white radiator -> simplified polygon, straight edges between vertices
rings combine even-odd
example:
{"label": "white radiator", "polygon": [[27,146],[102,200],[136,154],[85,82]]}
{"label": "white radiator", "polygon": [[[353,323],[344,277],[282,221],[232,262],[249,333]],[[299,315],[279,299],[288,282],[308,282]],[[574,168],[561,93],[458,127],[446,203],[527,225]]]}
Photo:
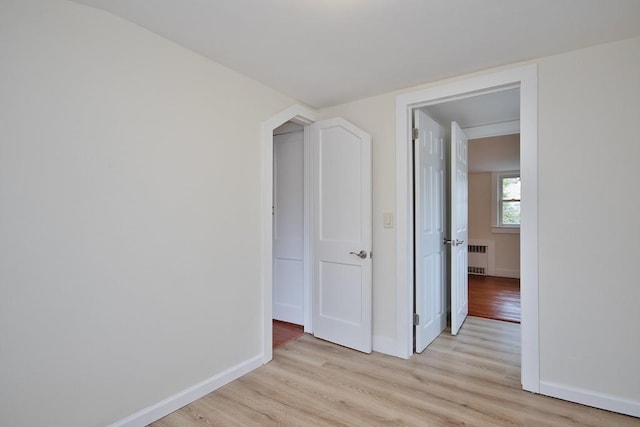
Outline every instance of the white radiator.
{"label": "white radiator", "polygon": [[468,247],[468,273],[476,275],[490,275],[493,268],[494,253],[493,252],[494,246],[492,241],[470,240]]}

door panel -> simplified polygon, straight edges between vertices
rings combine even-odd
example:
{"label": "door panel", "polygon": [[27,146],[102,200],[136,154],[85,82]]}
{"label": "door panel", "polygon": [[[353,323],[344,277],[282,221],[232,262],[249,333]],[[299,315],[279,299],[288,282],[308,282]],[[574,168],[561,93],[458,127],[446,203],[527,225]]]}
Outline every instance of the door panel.
{"label": "door panel", "polygon": [[[315,123],[311,127],[312,171],[313,259],[313,314],[314,336],[368,353],[372,347],[371,320],[372,291],[371,287],[372,263],[370,255],[371,248],[371,139],[369,135],[342,119],[332,119]],[[364,250],[367,256],[363,258],[353,254]]]}
{"label": "door panel", "polygon": [[362,267],[330,262],[320,262],[319,281],[322,285],[320,288],[319,311],[319,316],[358,327],[362,325],[362,306],[360,297],[362,293]]}
{"label": "door panel", "polygon": [[414,152],[415,228],[415,294],[416,312],[419,316],[419,323],[415,328],[415,351],[421,353],[446,327],[446,249],[443,243],[446,231],[445,216],[446,203],[445,182],[445,129],[423,112],[417,109],[414,114],[414,127],[418,129],[418,139],[414,141]]}
{"label": "door panel", "polygon": [[321,165],[328,173],[321,173],[319,185],[319,212],[322,220],[319,224],[320,239],[330,241],[360,241],[362,237],[362,201],[359,195],[362,188],[362,144],[359,138],[340,126],[320,130],[322,140],[319,147],[320,158],[325,164]]}
{"label": "door panel", "polygon": [[304,190],[303,186],[304,170],[304,131],[299,131],[274,136],[274,183],[273,252],[274,256],[273,285],[273,318],[279,320],[302,325],[304,321],[304,293],[303,289],[304,285]]}
{"label": "door panel", "polygon": [[451,333],[456,336],[468,313],[468,166],[467,162],[468,150],[468,141],[465,134],[456,122],[451,123],[451,187],[452,191],[451,198],[451,238],[452,242],[451,249]]}

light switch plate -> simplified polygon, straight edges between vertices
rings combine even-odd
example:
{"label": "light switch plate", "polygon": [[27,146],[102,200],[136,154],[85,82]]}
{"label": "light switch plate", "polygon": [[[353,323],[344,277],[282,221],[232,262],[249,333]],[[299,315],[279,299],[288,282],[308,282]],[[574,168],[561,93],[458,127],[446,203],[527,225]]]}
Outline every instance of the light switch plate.
{"label": "light switch plate", "polygon": [[387,213],[383,213],[383,227],[386,228],[393,228],[394,226],[394,222],[393,213],[389,212],[385,212]]}

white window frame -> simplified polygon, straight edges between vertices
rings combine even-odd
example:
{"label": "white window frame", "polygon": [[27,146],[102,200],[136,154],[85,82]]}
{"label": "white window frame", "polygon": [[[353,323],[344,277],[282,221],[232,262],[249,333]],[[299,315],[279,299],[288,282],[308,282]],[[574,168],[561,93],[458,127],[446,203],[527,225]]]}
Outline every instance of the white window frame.
{"label": "white window frame", "polygon": [[520,234],[520,224],[516,225],[504,225],[501,221],[501,210],[502,201],[501,196],[502,192],[501,185],[503,178],[520,177],[520,170],[516,170],[512,171],[492,172],[492,223],[491,225],[493,233],[501,233]]}

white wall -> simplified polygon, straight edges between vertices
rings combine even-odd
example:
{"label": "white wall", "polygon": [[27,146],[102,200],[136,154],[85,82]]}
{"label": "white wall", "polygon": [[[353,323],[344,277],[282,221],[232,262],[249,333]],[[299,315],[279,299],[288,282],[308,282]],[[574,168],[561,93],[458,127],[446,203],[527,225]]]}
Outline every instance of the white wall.
{"label": "white wall", "polygon": [[2,0],[0,8],[0,426],[99,426],[113,422],[261,353],[260,190],[260,123],[293,103],[291,99],[107,13],[64,1]]}
{"label": "white wall", "polygon": [[512,134],[473,139],[469,140],[468,163],[469,169],[469,173],[482,172],[496,172],[520,170],[520,134]]}
{"label": "white wall", "polygon": [[[640,292],[635,266],[640,229],[636,216],[640,195],[635,186],[640,180],[640,170],[636,165],[640,156],[640,142],[632,127],[640,115],[640,38],[628,40],[541,59],[539,64],[539,219],[540,372],[542,381],[628,399],[640,406],[640,366],[637,361],[640,350],[640,312],[637,308]],[[395,197],[394,168],[395,97],[400,91],[382,95],[326,109],[321,112],[324,117],[342,116],[371,133],[373,138],[374,180],[374,335],[383,340],[395,342],[396,301],[395,296],[395,237],[393,231],[381,228],[382,212],[394,210]],[[415,91],[431,84],[403,91]]]}
{"label": "white wall", "polygon": [[640,115],[640,37],[630,40],[579,51],[543,60],[539,68],[539,168],[539,201],[540,323],[541,375],[543,380],[627,398],[640,403],[640,325],[638,264],[640,229],[637,212],[640,205],[640,191],[636,188],[640,180],[640,139],[634,129]]}

